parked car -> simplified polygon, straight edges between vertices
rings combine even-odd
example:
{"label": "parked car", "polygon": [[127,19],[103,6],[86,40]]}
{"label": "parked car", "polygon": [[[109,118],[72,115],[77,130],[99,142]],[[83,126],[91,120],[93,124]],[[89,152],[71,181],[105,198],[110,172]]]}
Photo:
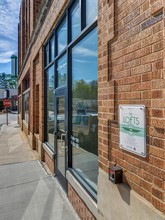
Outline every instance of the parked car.
{"label": "parked car", "polygon": [[98,121],[97,114],[88,114],[86,115],[73,115],[72,120],[72,124],[73,128],[72,126],[73,133],[77,134],[82,133],[85,135],[88,135],[90,131],[91,132],[95,132],[97,125]]}
{"label": "parked car", "polygon": [[72,134],[73,136],[78,138],[80,146],[84,146],[85,142],[86,141],[91,137],[96,134],[97,136],[98,120],[98,114],[89,114],[83,115],[79,114],[77,115],[73,115],[72,120]]}
{"label": "parked car", "polygon": [[[53,133],[55,128],[55,117],[54,113],[53,113],[49,114],[48,120],[49,132],[49,133]],[[61,124],[63,125],[64,119],[64,114],[59,114],[57,117],[57,121],[60,127],[60,123]]]}

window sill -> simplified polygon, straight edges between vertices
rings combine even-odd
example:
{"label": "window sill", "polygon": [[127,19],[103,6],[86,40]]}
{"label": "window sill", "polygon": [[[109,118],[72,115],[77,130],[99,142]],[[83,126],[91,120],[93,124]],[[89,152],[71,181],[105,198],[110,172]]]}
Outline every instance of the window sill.
{"label": "window sill", "polygon": [[24,92],[23,90],[23,95],[27,94],[26,93],[30,92],[30,88],[26,89]]}
{"label": "window sill", "polygon": [[55,156],[54,152],[49,148],[51,147],[48,147],[48,145],[44,143],[43,144],[43,148],[52,160],[54,160],[54,154]]}
{"label": "window sill", "polygon": [[35,138],[39,140],[39,134],[35,133],[34,134]]}
{"label": "window sill", "polygon": [[28,123],[24,120],[23,119],[23,123],[28,129]]}

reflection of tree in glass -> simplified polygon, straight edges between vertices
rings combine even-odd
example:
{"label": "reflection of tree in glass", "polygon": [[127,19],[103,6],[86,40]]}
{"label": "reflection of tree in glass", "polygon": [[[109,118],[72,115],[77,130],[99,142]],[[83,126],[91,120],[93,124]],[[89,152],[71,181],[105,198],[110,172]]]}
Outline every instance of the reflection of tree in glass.
{"label": "reflection of tree in glass", "polygon": [[49,83],[48,81],[49,85],[48,94],[48,99],[49,105],[48,105],[50,110],[53,110],[54,106],[54,75],[50,75],[52,76],[49,76]]}
{"label": "reflection of tree in glass", "polygon": [[97,100],[97,82],[98,81],[94,80],[89,83],[88,83],[82,79],[78,81],[74,81],[73,84],[73,98],[76,98],[88,100]]}
{"label": "reflection of tree in glass", "polygon": [[51,75],[49,78],[49,89],[54,89],[54,75]]}
{"label": "reflection of tree in glass", "polygon": [[66,85],[67,79],[67,74],[66,73],[62,73],[58,72],[58,86]]}
{"label": "reflection of tree in glass", "polygon": [[51,90],[49,90],[49,98],[48,96],[49,102],[53,102],[54,98],[53,89]]}

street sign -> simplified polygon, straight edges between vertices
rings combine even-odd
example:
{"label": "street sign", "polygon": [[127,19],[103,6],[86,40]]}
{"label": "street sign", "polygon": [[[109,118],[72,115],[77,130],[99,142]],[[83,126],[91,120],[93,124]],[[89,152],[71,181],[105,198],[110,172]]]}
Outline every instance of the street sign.
{"label": "street sign", "polygon": [[6,107],[10,107],[10,100],[5,99],[4,102],[4,106]]}
{"label": "street sign", "polygon": [[145,157],[146,157],[146,121],[145,106],[143,105],[121,105],[119,106],[120,114],[120,147],[125,150],[129,151],[140,156]]}

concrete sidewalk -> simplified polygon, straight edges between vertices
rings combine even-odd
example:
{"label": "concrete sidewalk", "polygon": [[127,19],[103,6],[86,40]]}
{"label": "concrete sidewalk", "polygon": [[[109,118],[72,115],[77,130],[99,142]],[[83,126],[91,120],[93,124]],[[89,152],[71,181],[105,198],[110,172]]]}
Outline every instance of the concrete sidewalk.
{"label": "concrete sidewalk", "polygon": [[10,126],[3,125],[0,130],[0,220],[47,220],[51,219],[60,220],[74,220],[79,219],[64,193],[61,189],[57,181],[54,177],[47,173],[38,160],[35,154],[31,149],[28,144],[27,140],[21,131],[17,123],[13,122],[8,125]]}

